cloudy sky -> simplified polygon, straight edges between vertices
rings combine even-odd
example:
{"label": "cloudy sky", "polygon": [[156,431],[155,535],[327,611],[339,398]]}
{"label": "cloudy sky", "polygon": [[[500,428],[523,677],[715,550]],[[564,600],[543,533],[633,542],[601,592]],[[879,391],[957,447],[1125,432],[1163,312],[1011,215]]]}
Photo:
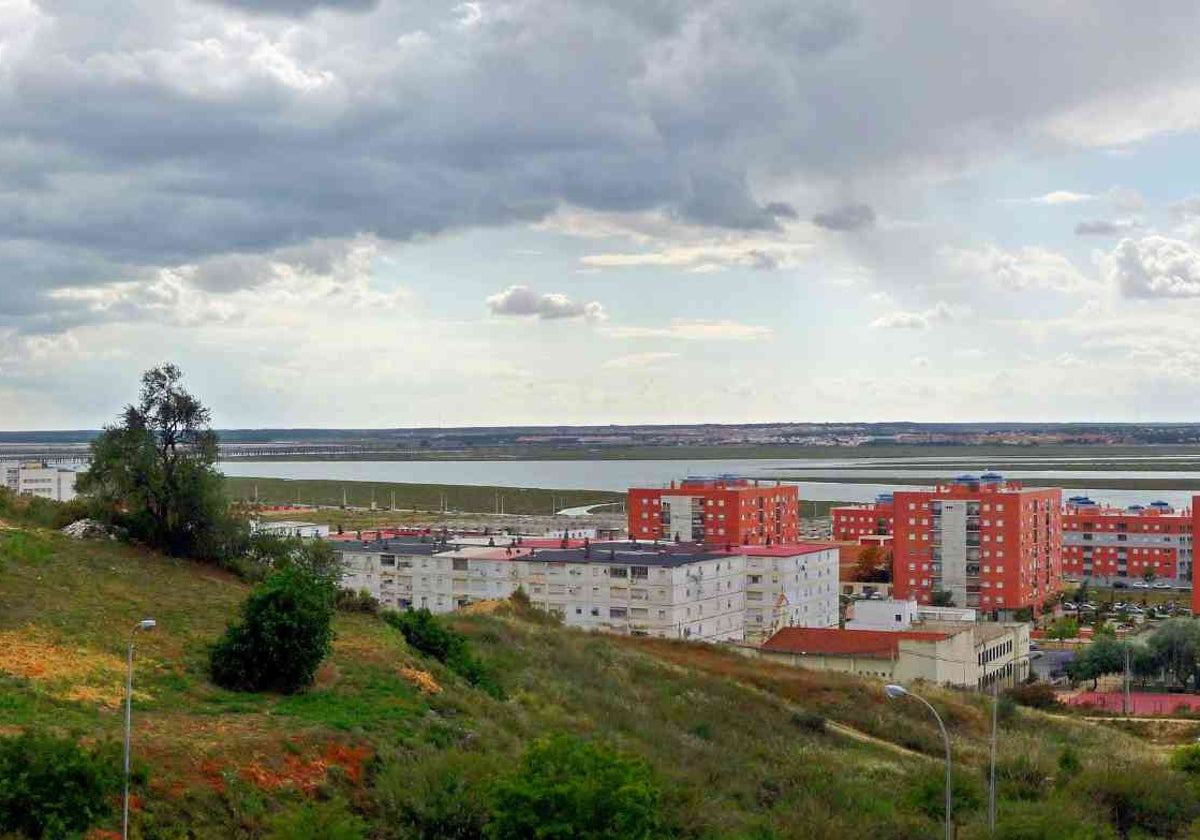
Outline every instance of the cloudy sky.
{"label": "cloudy sky", "polygon": [[790,420],[1196,420],[1200,414],[1200,49],[1200,5],[1182,0],[1002,0],[820,3],[797,0],[0,0],[0,429],[97,427],[133,396],[140,370],[173,359],[224,426],[348,426]]}

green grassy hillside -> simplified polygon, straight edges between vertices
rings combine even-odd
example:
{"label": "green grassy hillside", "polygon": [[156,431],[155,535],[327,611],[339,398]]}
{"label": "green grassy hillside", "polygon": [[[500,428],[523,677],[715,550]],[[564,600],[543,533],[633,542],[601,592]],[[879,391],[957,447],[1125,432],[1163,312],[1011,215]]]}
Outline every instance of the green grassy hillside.
{"label": "green grassy hillside", "polygon": [[[73,542],[52,531],[0,529],[0,735],[35,726],[72,733],[89,742],[120,738],[124,646],[134,622],[148,615],[159,620],[158,630],[138,637],[134,750],[145,776],[135,799],[135,838],[264,838],[275,816],[333,797],[347,801],[376,838],[474,836],[434,828],[445,812],[486,811],[488,785],[510,771],[531,739],[555,731],[604,741],[649,763],[663,788],[664,836],[692,838],[940,838],[940,741],[929,715],[918,703],[884,699],[879,683],[764,664],[713,647],[592,635],[493,615],[462,616],[452,620],[502,684],[506,700],[496,700],[406,647],[400,634],[373,615],[339,615],[335,648],[310,691],[291,697],[232,693],[215,687],[206,679],[206,651],[249,590],[224,573],[109,542]],[[1121,821],[1127,799],[1151,810],[1161,805],[1148,790],[1187,791],[1150,751],[1125,734],[1038,713],[1014,711],[1001,733],[1002,817],[1036,826]],[[978,698],[930,689],[927,694],[947,717],[964,782],[961,837],[986,837],[982,781],[986,753],[987,705]],[[1010,833],[1009,837],[1110,837],[1105,827],[1084,833]]]}

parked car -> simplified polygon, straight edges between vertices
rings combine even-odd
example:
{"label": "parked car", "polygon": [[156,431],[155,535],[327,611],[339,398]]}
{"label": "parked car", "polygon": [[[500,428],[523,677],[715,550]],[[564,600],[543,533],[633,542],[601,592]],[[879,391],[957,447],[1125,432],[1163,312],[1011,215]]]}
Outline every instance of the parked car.
{"label": "parked car", "polygon": [[1075,612],[1080,608],[1073,602],[1067,601],[1062,604],[1062,609],[1066,612]]}
{"label": "parked car", "polygon": [[1132,587],[1136,589],[1150,589],[1150,584],[1143,580],[1139,580],[1132,583]]}
{"label": "parked car", "polygon": [[1152,584],[1154,589],[1165,590],[1169,590],[1173,588],[1171,584],[1165,581],[1158,581]]}
{"label": "parked car", "polygon": [[1112,589],[1128,589],[1129,587],[1128,582],[1121,580],[1114,580],[1112,584]]}

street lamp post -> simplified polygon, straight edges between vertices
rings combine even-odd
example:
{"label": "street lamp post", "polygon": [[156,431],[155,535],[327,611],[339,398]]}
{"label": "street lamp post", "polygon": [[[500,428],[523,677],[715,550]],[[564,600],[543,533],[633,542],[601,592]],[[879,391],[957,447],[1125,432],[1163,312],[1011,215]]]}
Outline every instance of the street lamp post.
{"label": "street lamp post", "polygon": [[130,761],[131,753],[131,709],[133,676],[134,636],[138,630],[149,631],[156,627],[156,619],[143,619],[135,625],[129,639],[127,650],[127,674],[125,700],[124,774],[123,816],[122,825],[122,840],[128,840],[129,818]]}
{"label": "street lamp post", "polygon": [[952,805],[952,761],[950,740],[942,719],[935,707],[922,697],[909,691],[901,685],[889,684],[884,687],[885,694],[890,698],[895,699],[907,696],[916,699],[925,705],[933,715],[938,725],[944,743],[946,755],[945,762],[945,832],[946,840],[953,840]]}

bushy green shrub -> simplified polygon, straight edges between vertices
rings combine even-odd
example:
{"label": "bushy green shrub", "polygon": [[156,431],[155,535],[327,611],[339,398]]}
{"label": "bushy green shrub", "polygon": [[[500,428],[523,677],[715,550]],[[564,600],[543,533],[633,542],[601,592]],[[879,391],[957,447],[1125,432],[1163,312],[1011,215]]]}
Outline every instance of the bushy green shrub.
{"label": "bushy green shrub", "polygon": [[380,608],[380,602],[366,590],[355,591],[347,588],[338,589],[336,605],[339,612],[377,614]]}
{"label": "bushy green shrub", "polygon": [[799,711],[793,713],[790,719],[793,725],[802,730],[814,733],[824,733],[826,730],[826,720],[824,716],[816,712],[810,711]]}
{"label": "bushy green shrub", "polygon": [[384,613],[384,619],[391,625],[401,631],[410,647],[425,655],[440,661],[472,685],[497,698],[503,698],[503,690],[495,678],[471,650],[467,638],[435,617],[429,610],[423,608],[413,611]]}
{"label": "bushy green shrub", "polygon": [[87,751],[74,740],[41,733],[27,732],[18,737],[0,738],[0,830],[17,831],[30,838],[62,838],[83,832],[96,821],[112,813],[113,794],[121,789],[122,775],[116,751],[105,747]]}
{"label": "bushy green shrub", "polygon": [[1033,801],[1043,798],[1048,792],[1050,779],[1049,774],[1035,763],[1033,759],[1026,755],[1020,755],[1013,758],[999,761],[996,765],[996,776],[998,796],[1004,799],[1013,800]]}
{"label": "bushy green shrub", "polygon": [[86,517],[88,509],[84,499],[76,499],[69,502],[59,502],[40,497],[28,495],[18,495],[5,488],[0,488],[0,517],[18,524],[53,529],[60,529],[73,522]]}
{"label": "bushy green shrub", "polygon": [[1078,774],[1082,768],[1082,761],[1076,749],[1069,744],[1064,747],[1057,760],[1057,764],[1060,781],[1068,780]]}
{"label": "bushy green shrub", "polygon": [[1082,772],[1075,778],[1067,789],[1076,799],[1089,803],[1105,815],[1121,836],[1126,837],[1136,830],[1149,837],[1173,837],[1200,815],[1200,803],[1189,788],[1185,776],[1160,766],[1109,761]]}
{"label": "bushy green shrub", "polygon": [[1056,708],[1059,704],[1054,688],[1046,683],[1034,683],[1014,687],[1005,691],[1004,696],[1021,705],[1042,710]]}
{"label": "bushy green shrub", "polygon": [[307,802],[271,820],[266,840],[365,840],[367,828],[365,821],[351,813],[342,799],[323,802]]}
{"label": "bushy green shrub", "polygon": [[421,752],[402,760],[386,762],[375,775],[374,791],[381,824],[388,826],[388,836],[401,840],[483,840],[490,817],[490,790],[495,776],[500,772],[496,757],[451,748],[443,751]]}
{"label": "bushy green shrub", "polygon": [[1170,760],[1170,766],[1176,770],[1192,776],[1200,775],[1200,744],[1189,744],[1176,749],[1172,754]]}
{"label": "bushy green shrub", "polygon": [[299,566],[292,566],[273,573],[253,591],[243,606],[241,620],[231,624],[211,652],[210,666],[213,682],[227,688],[246,691],[269,690],[292,693],[312,683],[317,669],[332,647],[333,632],[331,624],[335,608],[336,588],[332,582]]}
{"label": "bushy green shrub", "polygon": [[[932,819],[940,820],[944,818],[945,810],[945,771],[942,765],[928,767],[920,773],[913,787],[909,789],[905,798],[907,805],[914,810],[920,811]],[[978,809],[983,801],[983,790],[981,782],[975,776],[958,771],[952,774],[951,787],[953,810],[957,820],[962,814]]]}
{"label": "bushy green shrub", "polygon": [[492,819],[486,835],[493,840],[644,840],[656,836],[660,825],[660,790],[649,768],[640,760],[628,757],[599,745],[562,735],[536,741],[524,753],[516,774],[497,783],[492,796]]}
{"label": "bushy green shrub", "polygon": [[1060,801],[1036,803],[1003,804],[997,815],[995,840],[1116,840],[1117,834],[1110,826],[1097,822]]}

